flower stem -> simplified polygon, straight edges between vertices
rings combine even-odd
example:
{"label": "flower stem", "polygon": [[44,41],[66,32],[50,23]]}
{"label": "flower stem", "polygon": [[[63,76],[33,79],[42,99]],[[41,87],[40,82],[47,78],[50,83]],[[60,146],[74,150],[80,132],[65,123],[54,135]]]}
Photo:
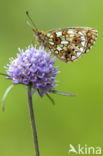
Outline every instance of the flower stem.
{"label": "flower stem", "polygon": [[34,145],[35,153],[36,155],[34,156],[40,156],[39,148],[37,135],[36,124],[34,113],[33,108],[32,95],[32,93],[31,86],[28,86],[28,100],[29,110],[31,122],[32,132]]}

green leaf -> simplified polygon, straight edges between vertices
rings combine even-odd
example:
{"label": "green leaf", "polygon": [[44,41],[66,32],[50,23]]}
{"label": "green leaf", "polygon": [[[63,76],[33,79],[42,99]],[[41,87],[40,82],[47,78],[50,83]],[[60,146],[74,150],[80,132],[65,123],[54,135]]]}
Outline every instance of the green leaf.
{"label": "green leaf", "polygon": [[40,97],[41,97],[39,89],[37,89],[37,91]]}
{"label": "green leaf", "polygon": [[46,93],[46,95],[52,103],[54,106],[55,102],[51,97],[50,95]]}
{"label": "green leaf", "polygon": [[5,109],[5,106],[4,108],[5,104],[5,101],[7,97],[7,96],[10,91],[14,86],[13,84],[9,86],[6,90],[3,96],[2,101],[2,111],[6,110]]}
{"label": "green leaf", "polygon": [[52,90],[51,94],[52,93],[57,94],[65,96],[76,96],[76,95],[68,93],[61,92],[56,90]]}
{"label": "green leaf", "polygon": [[33,87],[32,90],[32,96],[33,96],[37,93],[37,89],[36,91]]}
{"label": "green leaf", "polygon": [[8,75],[4,73],[0,73],[0,75],[8,77]]}

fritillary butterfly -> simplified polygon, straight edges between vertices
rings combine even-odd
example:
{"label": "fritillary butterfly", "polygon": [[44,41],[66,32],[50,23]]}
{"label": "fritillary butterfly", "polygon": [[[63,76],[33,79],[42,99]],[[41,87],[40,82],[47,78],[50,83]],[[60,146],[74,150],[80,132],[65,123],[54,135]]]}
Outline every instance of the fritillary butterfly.
{"label": "fritillary butterfly", "polygon": [[[66,62],[73,61],[77,59],[88,51],[94,44],[97,38],[98,33],[97,32],[95,29],[87,27],[82,27],[66,28],[54,30],[46,32],[40,31],[35,27],[34,29],[33,27],[33,32],[36,39],[36,42],[40,45],[44,47],[47,51],[49,51],[59,59],[62,61]],[[28,13],[27,11],[27,14],[31,21],[32,21]],[[35,26],[34,23],[33,25]]]}

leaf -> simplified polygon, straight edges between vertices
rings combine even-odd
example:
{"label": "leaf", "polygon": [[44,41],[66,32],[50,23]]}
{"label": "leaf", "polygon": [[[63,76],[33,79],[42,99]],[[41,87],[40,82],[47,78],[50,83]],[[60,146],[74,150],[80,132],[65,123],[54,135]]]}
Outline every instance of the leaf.
{"label": "leaf", "polygon": [[3,96],[2,101],[2,111],[6,110],[5,109],[5,106],[4,108],[5,104],[5,101],[7,97],[7,96],[10,91],[14,86],[13,84],[9,86],[6,90]]}
{"label": "leaf", "polygon": [[4,73],[0,73],[0,75],[4,76],[8,76],[8,75]]}
{"label": "leaf", "polygon": [[37,90],[32,89],[32,96],[34,96],[37,92]]}
{"label": "leaf", "polygon": [[52,103],[54,106],[55,102],[50,95],[46,93],[46,95]]}
{"label": "leaf", "polygon": [[37,91],[40,97],[42,97],[38,88]]}
{"label": "leaf", "polygon": [[52,90],[52,93],[61,95],[66,96],[76,96],[76,95],[68,93],[61,92],[56,90]]}

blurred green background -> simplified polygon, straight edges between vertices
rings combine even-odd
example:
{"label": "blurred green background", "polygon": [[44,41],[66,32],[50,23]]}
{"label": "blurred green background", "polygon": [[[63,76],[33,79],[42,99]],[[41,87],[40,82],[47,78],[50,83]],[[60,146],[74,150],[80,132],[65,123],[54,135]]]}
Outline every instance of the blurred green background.
{"label": "blurred green background", "polygon": [[[69,93],[73,93],[77,95],[76,97],[65,97],[57,95],[51,95],[55,100],[56,104],[54,107],[49,100],[45,96],[42,100],[38,95],[33,98],[34,104],[34,109],[36,118],[38,134],[40,149],[41,156],[68,156],[69,144],[76,146],[80,143],[82,147],[86,144],[89,146],[101,146],[103,149],[103,70],[102,72],[103,64],[103,0],[33,0],[17,0],[19,1],[12,0],[6,1],[0,0],[0,71],[4,72],[3,66],[5,66],[9,61],[9,57],[15,57],[19,47],[24,48],[30,44],[31,44],[34,38],[30,27],[26,23],[27,18],[24,11],[28,10],[32,18],[35,22],[39,29],[46,31],[50,29],[56,29],[58,28],[79,26],[83,27],[92,27],[98,30],[99,34],[98,39],[95,44],[93,48],[85,55],[75,62],[66,64],[61,62],[57,59],[56,64],[59,65],[59,70],[62,72],[56,77],[60,82],[56,89]],[[18,85],[12,89],[7,98],[6,103],[6,109],[4,113],[2,111],[0,107],[0,156],[33,156],[34,152],[31,127],[30,122],[28,110],[27,99],[27,93],[25,87]],[[1,75],[0,80],[0,102],[6,89],[11,83],[11,81],[6,80]],[[71,156],[74,154],[70,154]]]}

